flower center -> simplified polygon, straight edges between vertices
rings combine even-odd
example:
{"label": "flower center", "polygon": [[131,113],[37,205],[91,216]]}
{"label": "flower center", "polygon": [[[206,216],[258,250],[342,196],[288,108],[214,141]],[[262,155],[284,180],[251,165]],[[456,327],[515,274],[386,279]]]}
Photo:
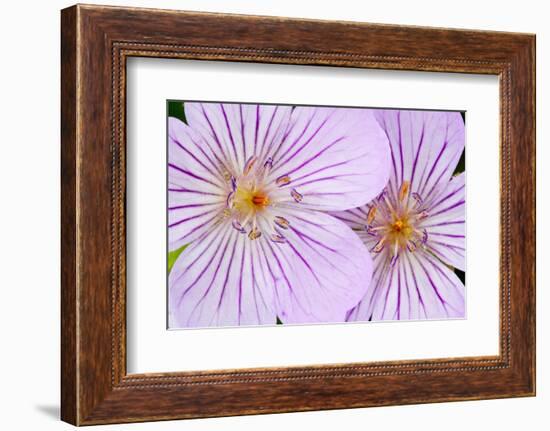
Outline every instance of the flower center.
{"label": "flower center", "polygon": [[370,205],[367,217],[366,232],[378,240],[371,251],[377,253],[387,249],[391,264],[395,263],[400,253],[406,251],[413,252],[420,246],[424,246],[427,240],[427,231],[421,227],[421,222],[429,215],[423,208],[423,202],[418,193],[410,193],[410,183],[406,180],[401,186],[398,192],[393,194],[388,190],[383,191],[379,197]]}
{"label": "flower center", "polygon": [[259,194],[261,195],[254,195],[252,198],[252,203],[258,208],[262,208],[270,204],[268,203],[270,202],[268,196],[266,196]]}
{"label": "flower center", "polygon": [[223,213],[224,217],[230,217],[233,227],[241,233],[246,233],[251,240],[261,237],[263,232],[269,235],[272,241],[283,244],[286,240],[282,231],[289,229],[290,222],[282,215],[302,200],[304,196],[290,186],[292,181],[289,175],[282,175],[276,178],[270,175],[273,164],[272,158],[267,158],[263,164],[258,162],[257,157],[251,157],[246,163],[241,174],[235,176],[227,174],[227,179],[229,188],[226,208]]}
{"label": "flower center", "polygon": [[402,220],[398,219],[398,220],[394,222],[391,226],[394,232],[399,233],[401,232],[405,224],[406,223]]}
{"label": "flower center", "polygon": [[271,201],[266,191],[258,188],[254,185],[245,184],[241,185],[239,184],[235,190],[232,203],[232,207],[244,215],[252,211],[252,212],[261,211],[270,205]]}
{"label": "flower center", "polygon": [[411,220],[408,215],[404,215],[399,218],[395,219],[389,226],[388,233],[394,235],[397,239],[401,239],[406,240],[410,239],[414,231],[414,225],[410,224],[415,220]]}

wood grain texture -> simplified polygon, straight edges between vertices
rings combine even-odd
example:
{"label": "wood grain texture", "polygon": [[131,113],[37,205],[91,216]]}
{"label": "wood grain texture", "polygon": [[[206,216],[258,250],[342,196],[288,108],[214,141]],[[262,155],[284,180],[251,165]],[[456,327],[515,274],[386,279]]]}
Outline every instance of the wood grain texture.
{"label": "wood grain texture", "polygon": [[[62,11],[62,411],[62,419],[75,425],[372,406],[535,395],[535,76],[535,39],[534,35],[321,21],[92,6],[76,6]],[[127,375],[125,341],[126,272],[125,251],[126,58],[136,56],[372,68],[494,74],[500,76],[501,133],[501,207],[500,354],[495,357],[444,358],[431,360],[258,369]]]}

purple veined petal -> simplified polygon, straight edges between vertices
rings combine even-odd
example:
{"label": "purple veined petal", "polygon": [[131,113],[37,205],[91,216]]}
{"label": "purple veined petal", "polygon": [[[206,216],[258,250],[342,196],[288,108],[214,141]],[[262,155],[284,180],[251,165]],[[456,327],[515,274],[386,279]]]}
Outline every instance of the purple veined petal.
{"label": "purple veined petal", "polygon": [[278,145],[288,124],[291,108],[284,106],[274,106],[247,104],[239,104],[203,103],[189,102],[184,104],[186,117],[190,126],[201,134],[212,150],[218,152],[227,163],[232,174],[240,173],[244,168],[246,161],[255,155],[262,163],[269,155],[269,149],[273,146]]}
{"label": "purple veined petal", "polygon": [[212,180],[217,180],[221,185],[226,182],[220,159],[216,153],[211,151],[201,135],[177,118],[169,117],[168,122],[169,156],[169,162],[186,168]]}
{"label": "purple veined petal", "polygon": [[360,208],[356,208],[344,211],[340,211],[330,212],[331,215],[337,218],[347,224],[351,228],[355,230],[359,231],[363,229],[366,222],[367,212],[363,211],[363,207],[358,207]]}
{"label": "purple veined petal", "polygon": [[262,267],[262,258],[253,241],[248,240],[238,232],[227,222],[218,226],[202,238],[189,246],[175,263],[169,275],[169,327],[172,328],[272,324],[277,320],[273,305],[273,290]]}
{"label": "purple veined petal", "polygon": [[215,166],[208,157],[199,157],[198,148],[202,139],[192,131],[187,125],[176,119],[170,117],[169,122],[168,155],[168,175],[169,179],[168,192],[168,213],[169,247],[172,251],[192,241],[201,235],[216,223],[224,206],[225,193],[220,175]]}
{"label": "purple veined petal", "polygon": [[462,282],[451,269],[428,253],[417,253],[409,255],[411,265],[410,269],[411,273],[415,275],[419,281],[419,291],[423,298],[424,305],[429,319],[446,317],[453,318],[465,318],[465,289]]}
{"label": "purple veined petal", "polygon": [[390,142],[391,152],[391,167],[390,184],[393,190],[399,190],[404,181],[410,181],[410,191],[417,193],[426,201],[439,184],[445,184],[449,181],[463,151],[465,144],[465,125],[459,112],[414,111],[400,110],[375,110],[375,116],[385,132]]}
{"label": "purple veined petal", "polygon": [[372,249],[380,238],[374,235],[368,233],[366,222],[368,215],[369,206],[360,207],[344,211],[329,212],[329,214],[343,222],[357,234],[366,246],[368,250]]}
{"label": "purple veined petal", "polygon": [[270,169],[273,163],[272,156],[275,148],[279,146],[289,125],[290,117],[292,110],[291,106],[269,105],[241,104],[239,109],[243,119],[242,127],[244,135],[244,151],[247,157],[256,156],[258,160]]}
{"label": "purple veined petal", "polygon": [[210,229],[221,219],[222,215],[223,205],[217,204],[201,203],[203,204],[186,204],[173,206],[168,208],[168,226],[169,250],[175,250],[199,238]]}
{"label": "purple veined petal", "polygon": [[389,320],[437,319],[446,318],[465,318],[465,295],[464,286],[458,277],[445,265],[429,254],[424,252],[416,252],[401,255],[394,267],[386,267],[382,265],[376,268],[371,289],[372,295],[366,298],[350,313],[348,320],[364,320],[369,314],[372,321]]}
{"label": "purple veined petal", "polygon": [[346,320],[361,322],[371,320],[374,301],[376,299],[380,296],[380,292],[386,284],[392,269],[389,264],[390,259],[386,250],[380,253],[372,253],[371,255],[373,262],[373,270],[371,282],[369,288],[364,296],[359,303],[348,312]]}
{"label": "purple veined petal", "polygon": [[369,287],[372,269],[372,262],[367,250],[359,238],[342,222],[324,213],[307,211],[292,211],[285,214],[290,223],[288,229],[283,232],[287,243],[281,244],[270,242],[260,243],[272,271],[280,274],[276,289],[275,299],[279,316],[284,323],[343,322],[349,309],[355,306],[364,295]]}
{"label": "purple veined petal", "polygon": [[452,178],[446,187],[441,189],[437,195],[432,199],[432,205],[428,210],[430,216],[421,224],[422,228],[426,229],[428,236],[427,246],[431,252],[444,262],[465,272],[465,249],[466,245],[465,236],[466,217],[465,208],[465,174],[463,173]]}
{"label": "purple veined petal", "polygon": [[287,175],[291,178],[291,185],[304,196],[302,206],[312,209],[334,211],[352,208],[365,204],[381,192],[388,180],[390,165],[388,142],[383,131],[375,119],[371,110],[365,109],[355,109],[312,107],[298,107],[293,110],[290,121],[291,125],[284,139],[273,155],[275,161],[271,173],[273,179]]}
{"label": "purple veined petal", "polygon": [[212,153],[217,154],[223,166],[230,174],[235,175],[239,165],[241,168],[245,161],[242,161],[242,146],[239,141],[241,135],[231,127],[234,121],[231,114],[228,114],[223,104],[215,103],[185,102],[184,105],[185,115],[188,125],[195,131],[200,134]]}

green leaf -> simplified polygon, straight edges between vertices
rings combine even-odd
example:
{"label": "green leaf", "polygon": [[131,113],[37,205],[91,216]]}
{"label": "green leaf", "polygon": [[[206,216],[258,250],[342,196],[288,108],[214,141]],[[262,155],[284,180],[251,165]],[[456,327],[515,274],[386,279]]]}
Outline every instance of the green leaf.
{"label": "green leaf", "polygon": [[186,119],[184,109],[184,103],[179,101],[168,101],[168,116],[177,118],[186,123]]}
{"label": "green leaf", "polygon": [[185,249],[188,245],[188,243],[180,248],[175,250],[168,253],[168,272],[170,272],[174,264],[179,256]]}

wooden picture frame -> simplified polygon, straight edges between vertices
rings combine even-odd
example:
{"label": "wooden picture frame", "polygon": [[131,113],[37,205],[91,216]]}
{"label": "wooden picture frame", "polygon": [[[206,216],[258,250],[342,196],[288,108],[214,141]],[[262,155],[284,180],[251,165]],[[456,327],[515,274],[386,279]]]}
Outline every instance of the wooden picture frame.
{"label": "wooden picture frame", "polygon": [[[75,425],[82,425],[283,412],[527,396],[535,395],[535,35],[386,25],[78,5],[62,11],[61,41],[62,173],[62,232],[61,419]],[[500,352],[498,356],[237,370],[146,374],[126,374],[125,189],[125,134],[126,60],[131,56],[335,66],[361,68],[491,74],[500,77],[501,218],[500,223]]]}

